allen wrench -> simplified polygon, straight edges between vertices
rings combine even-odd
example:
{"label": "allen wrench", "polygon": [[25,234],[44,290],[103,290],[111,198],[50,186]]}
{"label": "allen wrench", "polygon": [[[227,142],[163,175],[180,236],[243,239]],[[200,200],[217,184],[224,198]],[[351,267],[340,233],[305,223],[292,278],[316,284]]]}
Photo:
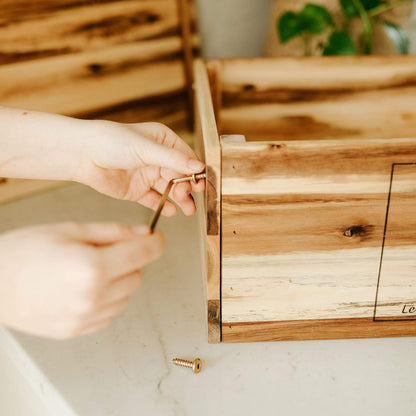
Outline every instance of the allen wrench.
{"label": "allen wrench", "polygon": [[201,179],[205,179],[207,173],[203,172],[198,174],[193,174],[190,176],[170,180],[163,194],[160,202],[156,211],[155,212],[150,225],[150,232],[153,233],[162,211],[169,194],[174,184],[191,181],[197,183]]}

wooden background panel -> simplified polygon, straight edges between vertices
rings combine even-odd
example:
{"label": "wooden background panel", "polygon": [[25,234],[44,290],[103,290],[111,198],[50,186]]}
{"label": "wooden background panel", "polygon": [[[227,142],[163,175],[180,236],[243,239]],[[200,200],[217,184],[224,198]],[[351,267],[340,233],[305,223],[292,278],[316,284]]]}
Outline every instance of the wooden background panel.
{"label": "wooden background panel", "polygon": [[[382,140],[361,140],[254,143],[222,143],[222,310],[223,324],[239,322],[273,321],[297,319],[319,319],[361,317],[373,317],[377,283],[392,168],[392,163],[416,162],[416,139],[397,139],[396,141]],[[414,173],[405,171],[395,181],[396,218],[390,223],[391,237],[385,244],[403,253],[416,248],[413,232],[416,226],[416,212],[414,208],[415,183]],[[399,279],[393,283],[396,291],[406,290],[409,281]]]}
{"label": "wooden background panel", "polygon": [[108,0],[95,1],[75,0],[60,1],[56,0],[41,0],[36,2],[24,0],[2,1],[0,21],[1,56],[0,63],[13,63],[17,61],[105,48],[112,45],[129,43],[180,35],[180,27],[178,17],[176,0],[126,0],[122,1]]}
{"label": "wooden background panel", "polygon": [[340,57],[297,59],[289,58],[245,60],[228,60],[216,61],[218,77],[221,81],[219,88],[221,109],[217,112],[222,134],[245,134],[248,140],[288,140],[307,139],[412,137],[416,128],[416,57],[376,57]]}
{"label": "wooden background panel", "polygon": [[[0,29],[0,55],[5,65],[0,66],[0,103],[7,105],[79,116],[109,112],[110,107],[130,104],[134,108],[139,100],[157,96],[161,98],[157,105],[165,102],[169,95],[181,93],[186,95],[183,56],[183,44],[176,0],[142,0],[87,2],[74,1],[61,3],[49,1],[36,3],[38,7],[25,9],[26,3],[17,1],[10,5]],[[190,41],[198,48],[198,39],[195,35]],[[20,18],[9,18],[13,11]],[[130,121],[137,121],[138,114]]]}

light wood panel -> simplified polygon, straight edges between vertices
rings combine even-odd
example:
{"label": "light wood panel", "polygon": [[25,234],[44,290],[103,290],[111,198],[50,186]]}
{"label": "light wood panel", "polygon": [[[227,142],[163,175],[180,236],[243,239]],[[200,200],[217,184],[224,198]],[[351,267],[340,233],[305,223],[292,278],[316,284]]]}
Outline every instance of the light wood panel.
{"label": "light wood panel", "polygon": [[212,343],[221,342],[221,155],[219,138],[213,109],[207,71],[203,62],[199,60],[195,62],[194,72],[196,87],[196,145],[197,151],[206,165],[206,187],[205,202],[206,224],[206,285],[208,328],[208,340]]}
{"label": "light wood panel", "polygon": [[[316,339],[416,335],[416,266],[415,262],[416,238],[416,180],[414,168],[416,161],[416,57],[345,57],[307,59],[258,59],[214,60],[207,64],[211,93],[206,92],[204,108],[209,108],[208,115],[223,135],[246,135],[246,141],[221,139],[221,191],[220,210],[221,244],[215,248],[220,255],[221,277],[211,282],[220,295],[222,341],[231,342],[294,339]],[[198,112],[202,123],[206,116]],[[202,87],[196,78],[196,88]]]}
{"label": "light wood panel", "polygon": [[416,217],[416,185],[414,170],[403,168],[391,189],[392,164],[416,162],[416,139],[405,138],[392,140],[348,140],[251,143],[222,141],[222,328],[241,323],[361,318],[373,318],[376,303],[377,285],[389,193],[394,191],[395,217],[389,222],[390,238],[385,241],[385,247],[391,247],[390,260],[401,273],[387,283],[388,293],[382,300],[390,308],[395,319],[400,319],[403,306],[416,300],[416,282],[408,278],[416,272],[414,261]]}
{"label": "light wood panel", "polygon": [[244,59],[215,61],[218,68],[217,72],[221,82],[221,109],[218,116],[221,134],[245,134],[248,140],[289,140],[318,139],[414,137],[416,126],[416,57],[365,57],[319,58]]}
{"label": "light wood panel", "polygon": [[290,321],[268,322],[241,323],[235,324],[223,324],[222,328],[223,338],[223,342],[245,342],[268,341],[307,340],[349,338],[359,338],[415,336],[416,328],[416,323],[413,321],[407,321],[391,322],[386,321],[380,322],[374,322],[372,318],[353,318],[347,319],[307,320],[296,320]]}
{"label": "light wood panel", "polygon": [[[161,121],[178,131],[189,126],[189,116],[192,105],[189,93],[191,87],[190,72],[192,56],[199,48],[199,38],[196,31],[194,5],[192,0],[98,0],[93,2],[85,0],[41,0],[36,2],[25,0],[6,0],[1,3],[0,28],[0,104],[7,106],[57,113],[84,118],[100,118],[123,122]],[[38,190],[43,188],[37,185],[33,189]],[[24,188],[30,189],[30,182]]]}

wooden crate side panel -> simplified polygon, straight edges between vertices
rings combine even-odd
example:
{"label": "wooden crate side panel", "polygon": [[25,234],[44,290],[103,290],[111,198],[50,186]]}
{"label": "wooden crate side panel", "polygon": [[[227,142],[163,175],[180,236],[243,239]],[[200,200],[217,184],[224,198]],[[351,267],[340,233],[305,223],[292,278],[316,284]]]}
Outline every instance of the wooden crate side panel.
{"label": "wooden crate side panel", "polygon": [[225,60],[220,62],[221,82],[221,134],[245,134],[248,140],[282,140],[352,138],[380,138],[413,137],[416,126],[416,57],[326,57],[305,60],[292,58],[245,60]]}
{"label": "wooden crate side panel", "polygon": [[196,110],[196,148],[206,165],[206,189],[205,198],[206,228],[206,238],[205,242],[206,250],[206,284],[208,327],[208,340],[212,343],[221,342],[221,238],[221,156],[219,138],[216,125],[207,73],[204,62],[197,60],[194,67]]}
{"label": "wooden crate side panel", "polygon": [[[250,143],[222,143],[222,310],[223,326],[244,322],[361,318],[373,317],[392,168],[393,163],[416,163],[416,139],[398,139],[394,141],[387,140]],[[395,184],[394,193],[396,215],[389,224],[391,233],[385,245],[398,253],[398,258],[408,258],[416,247],[415,229],[416,225],[416,177],[412,169],[402,171]],[[401,315],[401,301],[394,293],[406,291],[416,303],[416,278],[410,286],[408,280],[400,278],[390,282],[389,296],[383,301],[396,304],[395,314]],[[403,277],[416,271],[415,266],[405,264],[406,271],[398,273]]]}
{"label": "wooden crate side panel", "polygon": [[291,321],[244,323],[223,324],[222,329],[223,336],[222,340],[227,343],[238,342],[277,341],[300,340],[314,340],[360,338],[391,337],[416,336],[416,321],[396,321],[374,322],[372,318],[354,318],[350,319],[303,320]]}

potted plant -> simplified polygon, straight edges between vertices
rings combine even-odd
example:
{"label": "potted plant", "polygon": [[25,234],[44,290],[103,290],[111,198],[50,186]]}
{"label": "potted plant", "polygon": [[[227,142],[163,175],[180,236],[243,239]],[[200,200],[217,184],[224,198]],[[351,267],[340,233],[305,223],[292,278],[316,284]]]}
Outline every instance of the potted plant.
{"label": "potted plant", "polygon": [[[284,3],[276,1],[273,20],[274,39],[278,41],[279,45],[274,47],[274,52],[270,53],[271,48],[269,38],[269,55],[287,55],[285,45],[290,46],[295,55],[356,55],[388,53],[408,54],[410,41],[406,30],[410,20],[410,14],[413,4],[413,0],[339,0],[338,2],[325,0],[319,0],[312,3],[298,2]],[[276,52],[280,48],[280,53]]]}

